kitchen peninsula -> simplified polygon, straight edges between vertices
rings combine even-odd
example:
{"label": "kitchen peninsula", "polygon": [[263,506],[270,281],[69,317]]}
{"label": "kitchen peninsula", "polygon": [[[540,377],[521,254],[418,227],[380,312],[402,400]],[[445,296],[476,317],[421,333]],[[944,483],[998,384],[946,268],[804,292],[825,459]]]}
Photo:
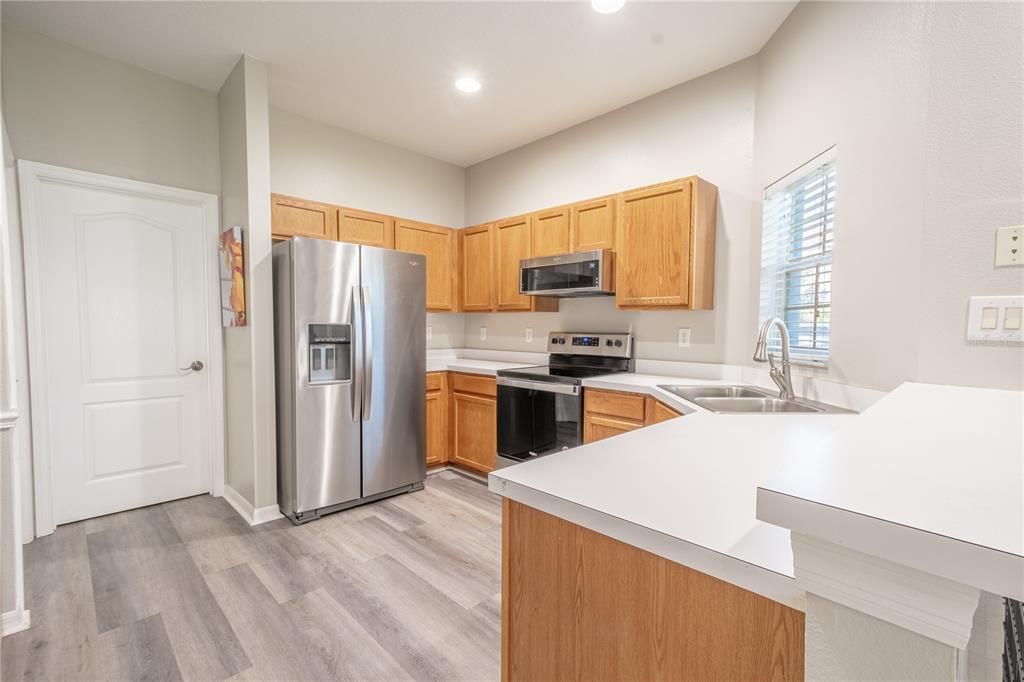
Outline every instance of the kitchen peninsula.
{"label": "kitchen peninsula", "polygon": [[[490,474],[490,489],[503,496],[503,679],[802,679],[815,665],[805,641],[805,614],[809,594],[823,594],[793,569],[796,538],[817,535],[841,543],[843,522],[858,521],[864,530],[855,549],[895,565],[909,561],[897,540],[911,541],[917,555],[913,569],[955,586],[958,610],[930,609],[967,622],[949,626],[958,635],[939,638],[955,662],[967,645],[980,591],[1024,597],[1024,546],[1019,525],[1007,527],[1004,520],[1022,509],[1021,491],[1008,482],[1020,480],[1021,396],[1017,392],[905,384],[859,415],[727,415],[696,411],[677,419]],[[909,465],[890,470],[890,479],[872,486],[870,472],[899,447]],[[893,624],[911,637],[922,631],[911,619],[876,609],[865,613]],[[988,446],[968,462],[962,456],[964,443],[985,441]],[[957,419],[934,420],[936,405],[955,405]],[[984,426],[993,415],[1005,426],[1004,436],[987,433]],[[917,615],[929,611],[927,594],[916,601]],[[952,565],[941,565],[951,547],[960,551]],[[856,494],[842,481],[859,481]],[[823,596],[845,603],[834,590]],[[920,476],[927,476],[931,486],[920,487]],[[994,538],[992,528],[1009,530]],[[890,447],[878,446],[884,433]]]}

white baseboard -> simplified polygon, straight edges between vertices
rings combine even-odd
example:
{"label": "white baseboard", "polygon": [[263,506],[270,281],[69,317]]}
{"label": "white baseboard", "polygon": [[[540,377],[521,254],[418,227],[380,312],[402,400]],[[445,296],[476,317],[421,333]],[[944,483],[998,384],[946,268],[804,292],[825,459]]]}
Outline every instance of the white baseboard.
{"label": "white baseboard", "polygon": [[270,505],[256,508],[230,485],[224,484],[223,497],[249,525],[258,525],[283,517],[276,505]]}
{"label": "white baseboard", "polygon": [[1,617],[3,622],[0,622],[0,636],[6,636],[29,629],[31,623],[29,610],[13,611],[4,612]]}

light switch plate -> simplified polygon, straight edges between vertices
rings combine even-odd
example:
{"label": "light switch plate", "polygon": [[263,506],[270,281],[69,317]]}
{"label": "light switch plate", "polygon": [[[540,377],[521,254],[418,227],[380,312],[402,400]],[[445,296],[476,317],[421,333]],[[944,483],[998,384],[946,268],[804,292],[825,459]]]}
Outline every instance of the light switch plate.
{"label": "light switch plate", "polygon": [[[1024,295],[1020,296],[975,296],[970,298],[967,332],[967,340],[973,343],[997,345],[1024,345],[1024,330],[1014,328],[1013,321],[1024,304]],[[1012,310],[1010,316],[1010,326],[1006,324],[1008,310]],[[994,316],[994,328],[985,328],[993,326],[990,322]]]}
{"label": "light switch plate", "polygon": [[487,328],[482,326],[479,329],[479,336],[481,341],[485,341],[487,338]]}
{"label": "light switch plate", "polygon": [[533,343],[533,328],[525,328],[525,343]]}
{"label": "light switch plate", "polygon": [[1000,267],[1018,265],[1024,265],[1024,226],[1010,226],[997,229],[995,267]]}
{"label": "light switch plate", "polygon": [[678,334],[677,341],[678,347],[682,348],[689,347],[691,338],[691,332],[690,328],[678,328]]}

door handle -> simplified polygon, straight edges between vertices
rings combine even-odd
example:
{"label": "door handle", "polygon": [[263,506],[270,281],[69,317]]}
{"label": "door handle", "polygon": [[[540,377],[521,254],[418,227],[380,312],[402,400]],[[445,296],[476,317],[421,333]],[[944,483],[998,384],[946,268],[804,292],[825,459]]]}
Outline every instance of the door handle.
{"label": "door handle", "polygon": [[203,362],[196,360],[191,363],[188,367],[182,368],[177,368],[181,371],[187,371],[198,372],[202,370],[205,366]]}
{"label": "door handle", "polygon": [[373,383],[373,341],[372,316],[368,310],[370,306],[370,291],[368,286],[363,286],[361,302],[363,309],[362,313],[364,330],[364,360],[365,364],[363,409],[362,414],[363,420],[369,420],[371,415],[371,407]]}
{"label": "door handle", "polygon": [[364,335],[361,298],[361,288],[357,286],[352,286],[352,318],[355,324],[355,328],[353,332],[353,341],[351,345],[353,357],[352,365],[354,370],[352,384],[352,393],[351,397],[352,407],[352,422],[357,422],[361,420],[361,414],[363,398],[363,357],[364,351],[362,341]]}

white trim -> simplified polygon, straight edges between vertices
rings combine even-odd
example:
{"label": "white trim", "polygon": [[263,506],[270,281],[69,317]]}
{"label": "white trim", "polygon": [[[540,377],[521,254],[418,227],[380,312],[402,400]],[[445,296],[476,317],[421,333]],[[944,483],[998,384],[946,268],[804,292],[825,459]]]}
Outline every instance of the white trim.
{"label": "white trim", "polygon": [[208,314],[208,361],[210,393],[209,410],[210,493],[218,497],[223,491],[225,447],[224,436],[223,353],[218,264],[219,209],[216,195],[22,160],[17,161],[21,204],[26,304],[31,395],[36,537],[53,533],[56,526],[54,519],[48,404],[45,363],[42,350],[43,331],[40,310],[41,284],[38,277],[40,253],[37,242],[36,194],[39,182],[43,180],[116,191],[199,206],[203,209],[209,253],[203,265],[209,289],[206,302]]}
{"label": "white trim", "polygon": [[223,497],[250,526],[258,525],[283,517],[277,505],[269,505],[255,509],[250,502],[229,484],[223,484]]}
{"label": "white trim", "polygon": [[3,613],[0,617],[0,636],[4,637],[29,629],[31,625],[31,618],[29,610],[14,610]]}
{"label": "white trim", "polygon": [[794,561],[794,573],[797,585],[808,593],[814,594],[958,649],[965,649],[971,635],[975,611],[979,603],[980,591],[976,588],[798,533],[792,532],[791,537]]}

